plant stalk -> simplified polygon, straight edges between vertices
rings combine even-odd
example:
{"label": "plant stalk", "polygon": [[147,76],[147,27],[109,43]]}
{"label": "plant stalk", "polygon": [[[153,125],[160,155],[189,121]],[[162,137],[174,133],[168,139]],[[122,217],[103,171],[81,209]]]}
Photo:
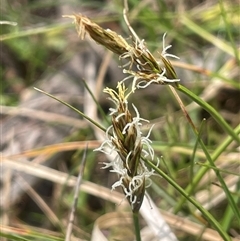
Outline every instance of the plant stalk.
{"label": "plant stalk", "polygon": [[136,241],[141,241],[140,227],[139,222],[139,212],[137,211],[138,212],[133,212],[133,218],[135,230],[136,237]]}

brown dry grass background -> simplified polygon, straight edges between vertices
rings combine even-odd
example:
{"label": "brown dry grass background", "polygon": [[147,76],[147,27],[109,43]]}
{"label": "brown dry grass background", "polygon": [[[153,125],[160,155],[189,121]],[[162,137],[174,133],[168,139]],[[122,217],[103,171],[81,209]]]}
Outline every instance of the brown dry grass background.
{"label": "brown dry grass background", "polygon": [[[81,12],[105,28],[109,28],[128,39],[129,33],[122,16],[122,1],[72,1],[67,4],[60,1],[3,1],[1,5],[1,19],[16,22],[17,26],[1,25],[1,190],[1,240],[64,240],[69,221],[69,214],[72,209],[73,196],[84,150],[88,144],[87,155],[73,228],[72,240],[94,240],[102,240],[95,233],[97,229],[108,240],[134,240],[134,232],[129,215],[129,205],[124,201],[121,189],[111,192],[111,186],[118,178],[107,170],[101,169],[101,163],[107,159],[105,155],[91,151],[100,145],[102,133],[79,115],[60,103],[34,90],[34,86],[41,89],[74,106],[104,126],[108,125],[83,84],[84,79],[106,114],[111,104],[101,90],[106,86],[113,87],[124,77],[117,57],[88,38],[83,41],[78,38],[73,24],[67,19],[63,19],[61,15]],[[238,1],[223,2],[224,12],[221,11],[221,1],[199,1],[195,0],[173,1],[142,0],[144,1],[129,1],[129,20],[140,38],[144,39],[156,57],[162,50],[162,36],[167,31],[167,43],[173,45],[170,52],[180,57],[180,61],[172,61],[182,84],[213,106],[230,125],[234,130],[239,124],[240,95],[239,86],[239,38],[240,17]],[[149,119],[155,125],[151,136],[156,154],[164,157],[159,166],[184,188],[189,184],[206,160],[205,155],[199,146],[194,152],[196,140],[175,99],[165,86],[156,86],[142,90],[137,90],[131,100],[138,108],[143,118]],[[161,177],[156,176],[148,193],[179,240],[222,240],[190,204],[185,203],[175,212],[182,196]],[[224,193],[211,167],[195,188],[193,195],[203,207],[211,212],[230,236],[239,241],[239,222],[232,212]],[[226,139],[227,135],[206,111],[181,94],[181,98],[196,126],[200,128],[203,118],[207,119],[200,133],[211,155]],[[231,142],[220,154],[215,163],[220,170],[235,201],[239,206],[239,143]],[[143,130],[148,132],[150,125],[144,125]],[[146,220],[141,219],[141,225],[146,227]]]}

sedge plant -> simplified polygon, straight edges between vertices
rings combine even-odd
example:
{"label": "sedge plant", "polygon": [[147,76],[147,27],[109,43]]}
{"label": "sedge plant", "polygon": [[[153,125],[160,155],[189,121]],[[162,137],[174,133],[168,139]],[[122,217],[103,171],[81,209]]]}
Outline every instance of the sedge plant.
{"label": "sedge plant", "polygon": [[[141,240],[139,221],[139,212],[146,190],[151,184],[151,177],[159,175],[180,194],[180,199],[173,211],[178,214],[186,201],[199,210],[210,225],[215,228],[224,240],[231,240],[227,232],[230,220],[234,214],[238,223],[240,219],[239,210],[236,204],[239,202],[239,197],[230,192],[222,177],[223,171],[215,166],[215,162],[233,141],[239,142],[240,125],[233,129],[213,107],[201,98],[191,89],[183,85],[175,71],[173,62],[169,58],[179,58],[167,52],[171,46],[165,46],[165,34],[163,38],[163,47],[161,52],[155,56],[149,49],[146,42],[137,35],[129,23],[127,16],[127,8],[126,3],[123,15],[126,25],[130,31],[130,38],[124,38],[112,30],[104,29],[87,17],[77,14],[65,16],[74,19],[79,36],[83,39],[87,33],[91,38],[111,51],[118,56],[126,77],[117,84],[116,88],[105,88],[104,91],[113,105],[110,111],[111,124],[105,127],[90,118],[69,104],[41,90],[37,90],[62,103],[78,113],[104,132],[106,137],[101,146],[95,150],[110,155],[115,154],[115,159],[110,162],[105,162],[103,168],[107,168],[118,176],[118,181],[112,185],[112,190],[120,185],[132,211],[137,241]],[[151,126],[148,133],[143,135],[142,126],[150,121],[141,117],[142,113],[137,108],[137,103],[130,101],[140,89],[153,88],[157,85],[162,85],[173,93],[195,135],[196,145],[200,146],[205,156],[206,162],[202,164],[197,173],[184,189],[169,175],[160,168],[159,161],[150,135],[155,126]],[[228,219],[218,220],[198,202],[192,196],[199,182],[208,170],[214,170],[227,199],[228,206],[226,210]],[[207,111],[212,116],[227,135],[216,149],[210,152],[201,138],[200,131],[191,119],[178,93],[180,92]],[[239,64],[239,53],[234,43],[231,31],[227,27],[227,34],[233,46],[230,46],[220,39],[211,34],[202,26],[195,24],[187,14],[179,19],[184,26],[227,53],[236,58]],[[50,32],[69,27],[69,23],[65,25],[60,24],[47,27],[34,28],[19,32],[1,35],[1,41]],[[223,16],[223,22],[229,27],[230,23],[225,15],[232,11],[229,4],[219,0],[221,13],[215,12],[213,7],[202,13],[211,18],[216,13]],[[62,238],[50,237],[29,231],[27,234],[29,239],[62,240]],[[0,236],[14,240],[22,240],[22,237],[2,232]],[[219,73],[218,77],[220,77],[239,89],[238,85]],[[1,21],[1,24],[8,24],[15,25],[15,22]],[[209,21],[212,27],[214,21]],[[166,27],[163,31],[169,31]],[[216,73],[211,74],[216,77]],[[143,21],[140,17],[139,21]]]}
{"label": "sedge plant", "polygon": [[[229,135],[231,139],[239,142],[238,132],[234,131],[215,109],[188,89],[180,84],[180,80],[177,75],[169,58],[179,58],[166,52],[172,46],[165,46],[165,33],[163,37],[163,50],[156,59],[148,48],[144,40],[141,40],[129,24],[127,17],[127,7],[124,10],[124,19],[130,31],[131,37],[130,41],[125,39],[120,35],[109,29],[104,29],[85,16],[80,14],[66,15],[63,17],[68,17],[73,19],[79,36],[83,39],[87,33],[94,40],[119,56],[120,61],[125,62],[122,66],[123,72],[128,76],[118,83],[116,89],[105,88],[104,92],[108,94],[110,100],[114,103],[115,108],[110,108],[111,124],[106,130],[106,139],[96,151],[100,151],[109,154],[115,153],[115,159],[105,164],[104,168],[111,168],[111,172],[117,173],[119,180],[112,185],[112,190],[121,185],[126,198],[131,206],[135,221],[141,206],[146,188],[151,184],[150,177],[157,174],[161,175],[165,179],[202,213],[206,220],[217,230],[224,240],[230,240],[229,236],[221,227],[217,220],[194,199],[189,196],[191,189],[188,189],[189,193],[184,190],[174,181],[162,171],[153,162],[156,158],[149,138],[152,127],[148,134],[144,137],[141,131],[142,122],[149,122],[141,117],[138,110],[133,102],[131,105],[134,112],[130,113],[128,99],[139,89],[150,88],[154,85],[164,85],[169,86],[179,104],[197,139],[209,163],[213,168],[228,198],[230,205],[240,221],[240,216],[239,211],[235,202],[231,196],[218,169],[214,168],[214,162],[216,158],[210,155],[200,136],[198,131],[186,110],[177,92],[181,92],[190,98],[211,114],[212,116]],[[137,241],[141,240],[138,223],[136,220],[135,224]],[[125,85],[131,79],[131,86],[129,91]]]}

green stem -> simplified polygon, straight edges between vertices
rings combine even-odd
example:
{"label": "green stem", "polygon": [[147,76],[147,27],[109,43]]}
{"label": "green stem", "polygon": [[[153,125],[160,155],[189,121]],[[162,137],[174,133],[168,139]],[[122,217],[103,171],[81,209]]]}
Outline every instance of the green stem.
{"label": "green stem", "polygon": [[[224,230],[227,231],[231,228],[231,225],[233,221],[235,218],[235,214],[230,205],[228,205],[222,218],[221,222],[220,222]],[[238,203],[239,203],[240,199],[240,196],[238,195],[234,195],[236,196],[233,196],[235,202]],[[236,186],[235,190],[237,193],[239,189],[240,191],[240,182],[239,180]]]}
{"label": "green stem", "polygon": [[[214,155],[211,156],[208,151],[202,140],[199,137],[199,136],[198,132],[187,113],[184,112],[191,125],[195,135],[199,138],[199,142],[205,154],[208,161],[215,171],[216,174],[225,192],[229,202],[235,214],[237,215],[238,219],[240,219],[240,214],[238,209],[220,173],[217,169],[214,163],[217,158],[223,151],[227,146],[222,147],[217,149]],[[217,112],[214,108],[183,86],[179,85],[176,88],[191,98],[197,103],[210,113],[221,126],[228,132],[230,139],[228,139],[227,143],[233,139],[237,140],[238,143],[239,141],[238,134],[233,130]],[[203,175],[207,172],[208,168],[202,168],[197,174],[193,181],[190,184],[186,189],[186,191],[190,194],[191,194]],[[181,207],[184,202],[184,198],[183,197],[175,208],[175,213],[179,211]],[[186,110],[181,105],[183,105],[180,100],[178,96],[177,97],[175,93],[176,98],[178,98],[178,101],[183,111]],[[174,92],[175,92],[173,88],[171,88],[174,94]]]}
{"label": "green stem", "polygon": [[[203,166],[196,174],[193,180],[192,181],[185,189],[188,194],[191,195],[196,186],[205,174],[209,169],[209,167],[205,166]],[[230,144],[233,140],[233,138],[232,136],[228,136],[218,147],[213,153],[211,156],[212,163],[213,161],[214,163],[217,159]],[[185,198],[183,196],[182,198],[175,207],[174,209],[174,213],[177,213],[181,208],[184,202]],[[239,134],[240,132],[240,125],[234,130],[236,134]]]}
{"label": "green stem", "polygon": [[210,114],[212,114],[211,115],[223,129],[239,143],[240,141],[239,137],[227,123],[219,113],[211,106],[206,102],[193,93],[185,87],[179,84],[176,88],[183,93],[189,97],[195,102],[198,104]]}
{"label": "green stem", "polygon": [[239,221],[240,221],[240,213],[238,208],[227,186],[223,179],[219,170],[220,169],[217,169],[214,162],[205,145],[202,140],[201,138],[200,140],[198,133],[197,136],[199,138],[199,142],[205,154],[207,159],[210,164],[210,165],[214,167],[213,170],[214,170],[217,177],[222,186],[223,189],[225,193],[231,207]]}
{"label": "green stem", "polygon": [[[211,166],[215,167],[214,168],[215,173],[218,179],[221,184],[224,191],[231,207],[234,212],[239,220],[240,220],[240,213],[236,204],[227,186],[222,177],[220,172],[216,167],[214,161],[208,151],[204,143],[200,137],[198,131],[187,112],[180,98],[173,87],[171,85],[170,87],[182,110],[191,126],[194,132],[194,133],[198,139],[198,141],[200,144],[205,154],[207,159]],[[225,123],[224,119],[209,105],[210,108],[212,108],[211,111],[216,114],[217,118],[219,118]],[[199,98],[196,96],[198,100],[200,100],[202,103],[204,107],[207,103],[203,101]],[[187,89],[186,89],[190,95],[194,95],[192,92]],[[229,127],[232,132],[238,137],[236,133],[233,131],[231,127]],[[178,88],[182,87],[180,86],[176,87]],[[231,135],[229,136],[233,136],[234,137],[235,136]],[[178,208],[180,207],[178,204]]]}
{"label": "green stem", "polygon": [[87,84],[85,80],[82,80],[85,88],[86,88],[89,93],[94,101],[99,111],[104,119],[105,119],[106,123],[108,123],[110,126],[110,123],[106,116],[106,113],[105,115],[104,111],[95,97],[93,93]]}
{"label": "green stem", "polygon": [[141,241],[140,227],[139,222],[139,212],[137,211],[138,212],[133,212],[133,218],[135,230],[136,237],[136,241]]}
{"label": "green stem", "polygon": [[221,12],[223,21],[225,25],[225,28],[227,32],[227,34],[231,43],[233,51],[234,51],[235,57],[238,65],[240,64],[239,53],[238,49],[237,49],[235,41],[234,41],[231,29],[231,26],[228,20],[229,19],[231,18],[227,16],[227,12],[223,2],[223,0],[219,0],[219,5]]}
{"label": "green stem", "polygon": [[187,193],[170,177],[160,169],[155,166],[152,162],[148,160],[143,158],[143,159],[146,163],[148,165],[152,168],[160,175],[171,185],[185,198],[195,206],[203,215],[208,221],[218,232],[225,241],[231,241],[231,239],[228,235],[223,229],[220,224],[216,220],[207,210],[202,207],[200,203],[197,202],[194,198],[190,197],[188,193]]}
{"label": "green stem", "polygon": [[103,131],[106,132],[106,128],[103,127],[92,119],[87,116],[82,112],[76,108],[69,104],[65,102],[50,94],[46,92],[35,87],[34,88],[34,89],[54,99],[68,107],[73,110],[79,114],[84,118],[86,119],[94,125]]}

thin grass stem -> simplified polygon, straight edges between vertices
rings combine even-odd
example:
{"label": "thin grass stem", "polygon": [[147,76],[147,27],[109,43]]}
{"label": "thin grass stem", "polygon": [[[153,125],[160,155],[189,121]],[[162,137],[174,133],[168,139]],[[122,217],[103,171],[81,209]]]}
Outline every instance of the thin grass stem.
{"label": "thin grass stem", "polygon": [[[240,222],[240,213],[236,204],[227,186],[222,177],[220,172],[216,167],[213,160],[206,147],[204,143],[200,137],[197,129],[193,123],[184,106],[180,98],[175,90],[171,85],[170,87],[180,106],[186,117],[192,128],[194,133],[198,139],[199,142],[203,150],[210,165],[214,167],[213,171],[214,170],[217,177],[222,186],[228,200],[234,212],[239,220]],[[222,120],[227,124],[223,118],[215,111],[216,110],[199,98],[197,97],[201,102],[204,106],[205,104],[205,103],[210,107],[211,107],[211,111],[215,113],[217,115],[218,119]],[[233,130],[229,127],[236,136],[238,137]],[[186,90],[191,94],[191,90],[190,92],[187,88]]]}
{"label": "thin grass stem", "polygon": [[82,112],[76,108],[69,104],[65,102],[50,94],[46,92],[35,87],[34,88],[34,89],[54,99],[68,107],[73,110],[79,114],[84,118],[86,119],[100,129],[105,132],[106,132],[106,128],[102,127],[99,123],[96,122],[87,116]]}
{"label": "thin grass stem", "polygon": [[184,25],[191,30],[196,33],[200,36],[214,45],[223,51],[227,53],[232,56],[236,55],[235,54],[234,52],[235,52],[232,48],[228,43],[215,36],[207,31],[199,25],[198,25],[191,20],[191,19],[186,16],[182,16],[181,20]]}
{"label": "thin grass stem", "polygon": [[222,227],[219,223],[206,209],[202,207],[203,206],[192,197],[181,187],[168,175],[163,171],[157,167],[150,161],[144,158],[143,159],[147,165],[148,165],[155,170],[155,172],[159,174],[161,176],[171,185],[186,199],[196,207],[203,215],[208,221],[218,232],[221,237],[226,241],[231,241],[231,239],[228,234],[224,231]]}
{"label": "thin grass stem", "polygon": [[137,211],[138,212],[133,212],[133,219],[135,230],[136,237],[136,241],[141,241],[140,227],[139,222],[139,212]]}
{"label": "thin grass stem", "polygon": [[222,0],[219,0],[219,4],[222,16],[222,18],[226,28],[227,34],[231,43],[233,51],[234,51],[235,57],[238,64],[238,65],[240,64],[239,53],[238,49],[237,48],[233,38],[231,29],[230,24],[229,24],[227,15],[226,10],[224,6],[224,4]]}
{"label": "thin grass stem", "polygon": [[107,123],[110,125],[110,122],[107,118],[105,113],[104,112],[104,111],[99,103],[95,97],[93,93],[87,84],[85,80],[83,80],[84,87],[85,87],[91,96],[97,106],[98,109],[101,115],[104,119],[106,122]]}
{"label": "thin grass stem", "polygon": [[231,136],[239,143],[240,141],[239,137],[227,123],[223,118],[213,107],[203,100],[196,95],[185,87],[179,84],[177,88],[179,91],[183,93],[189,97],[195,102],[198,104],[210,114],[222,128],[224,130]]}
{"label": "thin grass stem", "polygon": [[[231,225],[233,218],[234,220],[235,214],[233,210],[232,210],[230,205],[228,205],[226,209],[222,219],[221,222],[220,222],[222,226],[225,231],[229,230],[230,226],[230,223]],[[238,195],[234,195],[234,197],[233,197],[235,202],[238,203],[239,203],[240,199],[240,196]],[[239,189],[240,191],[240,182],[239,180],[236,186],[236,193]]]}
{"label": "thin grass stem", "polygon": [[[194,179],[192,181],[185,189],[188,194],[191,195],[196,186],[205,174],[209,169],[209,167],[203,166],[196,174],[194,177]],[[232,136],[228,136],[222,143],[214,152],[211,156],[212,161],[215,162],[216,160],[221,154],[229,145],[233,140],[233,138]],[[175,207],[174,210],[175,213],[177,213],[181,208],[185,200],[185,199],[183,196],[182,198]],[[236,134],[239,134],[240,132],[240,125],[234,130]]]}

